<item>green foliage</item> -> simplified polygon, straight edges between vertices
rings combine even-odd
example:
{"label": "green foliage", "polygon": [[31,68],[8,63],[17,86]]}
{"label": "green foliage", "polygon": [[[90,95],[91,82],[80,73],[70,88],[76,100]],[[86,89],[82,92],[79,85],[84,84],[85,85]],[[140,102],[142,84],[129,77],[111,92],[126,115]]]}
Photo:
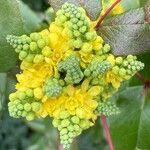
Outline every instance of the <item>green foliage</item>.
{"label": "green foliage", "polygon": [[144,21],[144,12],[143,8],[138,9],[132,10],[124,14],[117,16],[111,18],[106,20],[105,21],[102,27],[102,28],[99,29],[99,33],[104,39],[112,48],[112,53],[113,51],[114,55],[123,55],[134,54],[138,54],[146,52],[149,52],[150,48],[150,31],[149,24]]}
{"label": "green foliage", "polygon": [[110,127],[114,144],[115,146],[115,150],[122,150],[122,147],[127,150],[140,149],[149,149],[150,145],[149,140],[150,134],[149,127],[150,123],[149,119],[150,113],[150,109],[149,111],[150,106],[149,95],[145,95],[143,92],[143,88],[142,86],[138,86],[136,87],[129,87],[119,93],[118,93],[117,97],[115,97],[117,100],[118,107],[120,108],[121,112],[117,116],[113,116],[109,118]]}
{"label": "green foliage", "polygon": [[[7,105],[7,98],[10,92],[14,91],[15,87],[15,80],[14,75],[19,72],[18,68],[14,66],[17,60],[14,50],[8,45],[5,38],[9,34],[14,34],[18,36],[22,34],[29,34],[31,31],[39,29],[41,21],[40,17],[29,9],[26,5],[16,0],[0,0],[0,34],[1,32],[0,41],[0,72],[5,72],[14,67],[15,68],[7,74],[0,74],[0,144],[0,149],[3,150],[9,149],[36,150],[40,149],[45,150],[49,149],[56,150],[58,146],[58,135],[56,130],[50,125],[52,124],[50,120],[39,120],[28,122],[18,119],[13,119],[8,116]],[[143,92],[146,92],[141,85],[142,81],[138,81],[135,77],[129,82],[125,82],[120,90],[112,99],[116,101],[120,111],[119,115],[108,117],[115,150],[124,150],[142,149],[149,150],[150,146],[149,142],[150,136],[150,123],[149,119],[150,115],[150,95]],[[143,11],[143,8],[132,10],[129,9],[143,7],[148,0],[122,0],[122,6],[128,12],[121,15],[110,18],[104,21],[104,25],[99,30],[100,34],[104,38],[105,42],[110,44],[113,49],[113,53],[116,55],[141,54],[137,57],[145,64],[145,69],[141,71],[142,75],[148,80],[150,76],[150,60],[149,62],[150,54],[149,52],[150,48],[150,30],[147,18],[144,22],[145,15],[148,16],[148,11]],[[99,119],[99,117],[94,128],[84,131],[82,135],[78,137],[72,146],[72,150],[96,150],[100,149],[104,150],[108,150],[108,148]],[[126,65],[126,60],[117,57],[115,61],[116,65],[114,66],[113,71],[116,71],[118,76],[118,66],[123,77],[125,72],[129,72],[135,69],[139,70],[143,68],[142,64],[134,59],[134,64],[129,61]],[[84,7],[93,20],[96,19],[101,11],[101,6],[100,1],[96,0],[85,0]],[[42,11],[47,7],[46,1],[41,0],[23,0],[33,8],[41,13],[41,16],[44,16]],[[57,0],[51,0],[52,6],[57,10],[66,0],[59,1]],[[107,111],[106,106],[112,106],[112,104],[108,105],[102,104],[99,111],[106,115],[113,112]],[[49,50],[45,49],[41,51],[44,56],[50,55]],[[75,41],[74,45],[79,46],[83,44],[79,39]],[[111,49],[108,45],[101,52],[106,53]],[[48,12],[50,20],[55,16],[54,12]],[[86,38],[91,40],[91,33],[87,33]],[[76,117],[71,120],[77,124],[78,120]],[[24,57],[26,53],[22,52],[20,58]],[[61,122],[67,114],[62,114]],[[112,110],[117,109],[115,104],[113,104]],[[79,3],[75,0],[69,0],[79,5]],[[58,81],[63,87],[64,81]],[[32,42],[31,46],[33,50],[35,45]],[[61,74],[64,76],[67,71],[66,70]],[[62,128],[61,135],[65,132]],[[65,141],[65,136],[60,137]],[[28,110],[30,106],[24,108]],[[122,67],[122,60],[124,65]],[[94,84],[95,80],[91,82]],[[65,125],[66,121],[62,123]],[[128,66],[133,65],[131,68]],[[35,59],[39,61],[39,58]],[[35,108],[34,105],[31,107]],[[108,89],[109,93],[110,89]],[[139,85],[141,86],[134,86]]]}
{"label": "green foliage", "polygon": [[78,0],[49,0],[51,5],[54,9],[56,11],[60,9],[62,5],[66,2],[69,2],[75,4],[75,5],[84,7],[88,14],[92,20],[96,20],[99,16],[101,11],[101,0],[94,0],[96,1],[90,0],[84,0],[83,2]]}
{"label": "green foliage", "polygon": [[[5,37],[9,34],[14,34],[19,35],[28,32],[28,33],[32,31],[37,29],[37,25],[38,27],[40,22],[41,24],[41,19],[40,19],[26,6],[22,3],[18,1],[14,0],[1,0],[0,2],[0,6],[4,6],[0,8],[0,19],[1,17],[0,28],[1,33],[0,40],[0,72],[5,72],[15,66],[16,60],[16,55],[14,51],[12,49],[6,42],[6,41]],[[29,16],[31,17],[28,17]]]}

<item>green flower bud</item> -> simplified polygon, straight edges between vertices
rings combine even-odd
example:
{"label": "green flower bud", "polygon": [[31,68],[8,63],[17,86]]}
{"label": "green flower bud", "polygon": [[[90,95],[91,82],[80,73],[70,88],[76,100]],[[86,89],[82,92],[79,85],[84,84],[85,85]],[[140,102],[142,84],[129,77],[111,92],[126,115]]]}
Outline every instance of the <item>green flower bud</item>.
{"label": "green flower bud", "polygon": [[34,93],[33,95],[33,90],[31,89],[27,89],[26,91],[26,95],[29,97],[33,97]]}
{"label": "green flower bud", "polygon": [[74,41],[74,47],[77,48],[83,47],[82,46],[83,44],[81,39],[78,39]]}
{"label": "green flower bud", "polygon": [[91,74],[90,68],[89,70],[88,68],[84,71],[84,75],[87,77],[89,77]]}
{"label": "green flower bud", "polygon": [[28,54],[26,58],[25,57],[25,61],[30,62],[28,63],[32,63],[32,62],[34,58],[34,54]]}
{"label": "green flower bud", "polygon": [[51,48],[50,48],[47,46],[42,49],[42,54],[47,57],[51,56],[52,54]]}
{"label": "green flower bud", "polygon": [[70,126],[68,125],[70,124],[69,120],[65,119],[61,121],[61,126],[64,127]]}
{"label": "green flower bud", "polygon": [[36,55],[34,58],[33,62],[36,63],[40,63],[44,61],[44,56],[39,54],[40,55]]}
{"label": "green flower bud", "polygon": [[40,49],[44,48],[46,45],[45,41],[42,39],[41,39],[37,41],[37,44]]}
{"label": "green flower bud", "polygon": [[68,111],[62,111],[60,114],[60,118],[63,119],[65,119],[69,117],[70,115]]}
{"label": "green flower bud", "polygon": [[63,128],[60,132],[61,135],[64,135],[68,133],[68,132],[67,128]]}
{"label": "green flower bud", "polygon": [[73,125],[69,125],[67,128],[70,132],[74,131],[74,126]]}
{"label": "green flower bud", "polygon": [[33,41],[38,41],[41,37],[41,35],[37,33],[32,33],[31,32],[30,37]]}
{"label": "green flower bud", "polygon": [[114,66],[112,69],[112,72],[117,75],[119,72],[119,67],[118,66]]}
{"label": "green flower bud", "polygon": [[25,51],[21,51],[19,55],[20,60],[22,60],[27,56],[27,52]]}
{"label": "green flower bud", "polygon": [[117,57],[115,62],[117,62],[115,63],[120,65],[121,63],[122,65],[123,59],[122,57]]}
{"label": "green flower bud", "polygon": [[34,118],[35,117],[33,113],[28,113],[30,114],[27,114],[26,118],[28,121],[32,121]]}
{"label": "green flower bud", "polygon": [[85,33],[87,29],[87,27],[85,26],[83,26],[79,29],[80,33]]}
{"label": "green flower bud", "polygon": [[60,124],[60,120],[56,119],[54,119],[52,123],[54,127],[58,127]]}
{"label": "green flower bud", "polygon": [[17,93],[17,97],[21,100],[22,100],[26,98],[26,96],[25,92],[19,91]]}
{"label": "green flower bud", "polygon": [[73,116],[71,119],[72,122],[76,124],[79,124],[80,119],[76,116]]}
{"label": "green flower bud", "polygon": [[29,49],[29,45],[28,44],[24,44],[26,45],[23,45],[23,50],[26,51]]}
{"label": "green flower bud", "polygon": [[38,46],[36,42],[31,42],[30,45],[30,49],[31,51],[35,51],[38,50]]}
{"label": "green flower bud", "polygon": [[28,103],[27,102],[24,106],[24,110],[28,112],[31,110],[31,105]]}
{"label": "green flower bud", "polygon": [[38,102],[35,102],[31,103],[32,110],[35,112],[39,111],[41,106],[42,105]]}
{"label": "green flower bud", "polygon": [[126,70],[123,68],[122,67],[119,71],[119,75],[122,77],[124,77],[126,74]]}
{"label": "green flower bud", "polygon": [[109,44],[105,44],[103,48],[103,53],[108,53],[109,52],[111,48]]}

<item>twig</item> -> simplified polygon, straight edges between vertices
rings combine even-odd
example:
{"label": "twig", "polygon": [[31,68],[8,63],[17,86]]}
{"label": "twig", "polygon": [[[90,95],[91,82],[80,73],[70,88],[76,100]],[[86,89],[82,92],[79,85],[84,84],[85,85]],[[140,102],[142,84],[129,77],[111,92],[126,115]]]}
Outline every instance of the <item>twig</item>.
{"label": "twig", "polygon": [[143,76],[138,72],[134,75],[138,78],[136,79],[138,79],[144,83],[145,83],[145,80]]}
{"label": "twig", "polygon": [[106,11],[104,14],[104,15],[101,16],[96,26],[95,27],[96,32],[101,26],[102,23],[106,16],[108,16],[108,15],[113,9],[117,4],[121,2],[121,0],[116,0]]}
{"label": "twig", "polygon": [[109,149],[112,150],[114,150],[114,148],[112,140],[110,133],[110,131],[107,123],[106,116],[102,115],[104,116],[101,116],[101,120],[102,124],[106,137],[107,141],[109,145]]}

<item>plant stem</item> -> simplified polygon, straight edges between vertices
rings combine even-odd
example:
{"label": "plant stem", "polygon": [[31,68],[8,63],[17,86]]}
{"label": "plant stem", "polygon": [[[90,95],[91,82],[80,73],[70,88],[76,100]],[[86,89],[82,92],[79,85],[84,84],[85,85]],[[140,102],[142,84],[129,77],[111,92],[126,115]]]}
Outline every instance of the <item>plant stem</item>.
{"label": "plant stem", "polygon": [[106,11],[104,14],[104,15],[101,16],[96,26],[95,25],[95,29],[97,32],[99,28],[100,28],[103,21],[113,9],[117,4],[121,2],[121,0],[116,0]]}
{"label": "plant stem", "polygon": [[112,150],[114,150],[114,148],[112,140],[110,133],[109,127],[108,126],[106,116],[102,115],[101,118],[102,125],[106,136],[107,141],[109,145],[109,149]]}
{"label": "plant stem", "polygon": [[63,150],[63,148],[62,144],[59,144],[58,146],[58,150]]}
{"label": "plant stem", "polygon": [[145,83],[145,80],[143,76],[138,72],[134,75],[136,76],[138,80],[143,81],[141,82]]}

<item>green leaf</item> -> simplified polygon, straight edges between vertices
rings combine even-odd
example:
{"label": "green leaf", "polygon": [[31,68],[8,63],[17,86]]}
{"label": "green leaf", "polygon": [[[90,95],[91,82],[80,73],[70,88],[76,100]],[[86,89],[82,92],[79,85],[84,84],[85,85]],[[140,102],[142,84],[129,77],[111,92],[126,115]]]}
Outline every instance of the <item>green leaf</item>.
{"label": "green leaf", "polygon": [[84,9],[85,7],[85,9],[92,20],[96,20],[99,16],[101,12],[102,7],[101,2],[101,0],[49,0],[49,1],[51,5],[54,9],[56,11],[61,8],[61,7],[65,2],[69,2],[74,4],[78,6],[82,6]]}
{"label": "green leaf", "polygon": [[140,6],[140,0],[122,0],[121,4],[125,10],[126,11],[133,9],[141,7]]}
{"label": "green leaf", "polygon": [[39,25],[40,21],[37,17],[30,9],[25,6],[20,2],[16,0],[0,0],[0,6],[2,6],[0,10],[0,17],[1,21],[0,22],[0,34],[1,32],[0,39],[0,72],[5,72],[15,66],[17,58],[14,50],[6,41],[6,36],[9,34],[19,35],[30,32],[37,29],[36,27]]}
{"label": "green leaf", "polygon": [[19,1],[19,8],[23,23],[23,28],[25,33],[30,33],[37,30],[38,29],[39,29],[42,23],[42,18],[41,18],[35,13],[25,4],[21,1]]}
{"label": "green leaf", "polygon": [[100,123],[100,118],[98,118],[93,128],[92,126],[90,129],[86,130],[77,138],[78,148],[80,150],[105,150],[106,143],[105,139],[103,135],[103,130]]}
{"label": "green leaf", "polygon": [[138,9],[132,10],[126,13],[113,17],[109,19],[105,20],[103,26],[99,29],[98,34],[102,36],[106,43],[110,44],[112,48],[112,53],[115,55],[120,55],[137,54],[146,52],[150,51],[150,29],[149,24],[144,21],[144,12],[143,8]]}
{"label": "green leaf", "polygon": [[150,97],[143,94],[143,87],[141,86],[138,86],[134,87],[130,87],[119,93],[116,98],[117,100],[118,105],[120,108],[121,112],[119,115],[110,117],[109,120],[110,128],[115,148],[115,150],[123,150],[121,149],[130,150],[140,149],[143,150],[148,150],[150,147],[150,141],[149,143],[150,135],[150,129],[149,131],[150,123],[150,118],[149,120],[150,114]]}
{"label": "green leaf", "polygon": [[7,75],[6,73],[0,73],[0,112],[2,110],[2,106],[5,99],[5,93],[6,87],[6,83],[7,79],[6,81]]}
{"label": "green leaf", "polygon": [[144,9],[145,13],[145,21],[149,23],[150,25],[150,1],[145,5]]}
{"label": "green leaf", "polygon": [[140,0],[140,5],[141,7],[145,6],[145,4],[150,0]]}

